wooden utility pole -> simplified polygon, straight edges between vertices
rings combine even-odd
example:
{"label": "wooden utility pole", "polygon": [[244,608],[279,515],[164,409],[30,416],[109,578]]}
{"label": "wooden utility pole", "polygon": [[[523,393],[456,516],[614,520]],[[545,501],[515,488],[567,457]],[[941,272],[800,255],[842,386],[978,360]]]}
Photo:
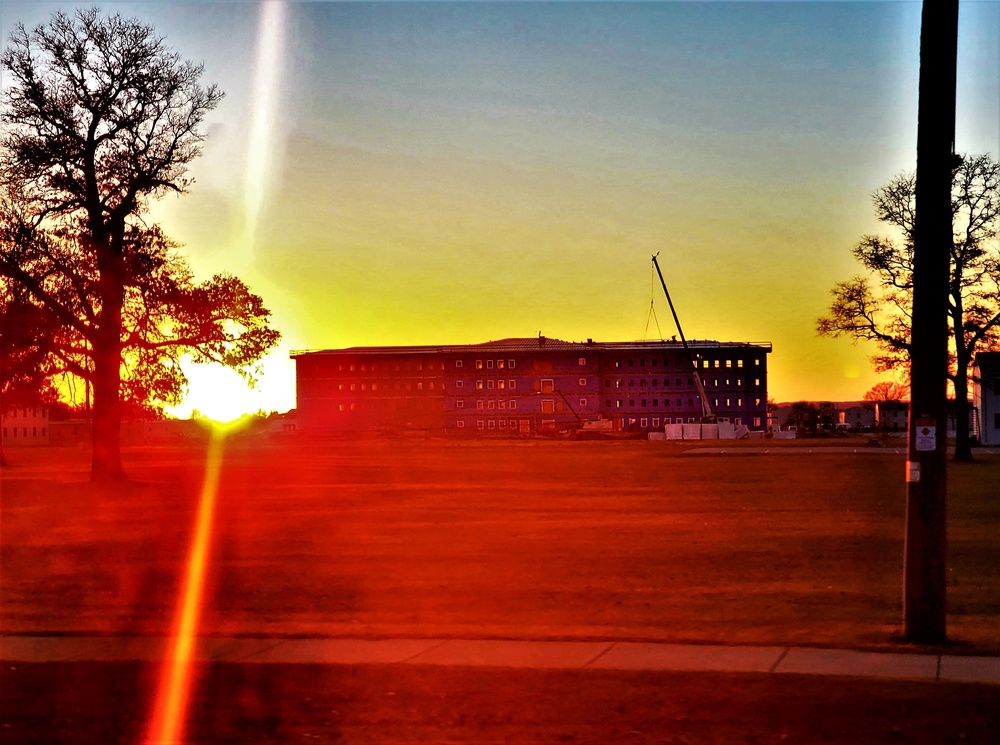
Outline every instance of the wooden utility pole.
{"label": "wooden utility pole", "polygon": [[947,320],[952,240],[951,186],[956,157],[954,153],[958,8],[958,0],[924,0],[921,22],[914,250],[911,380],[908,453],[906,468],[907,493],[904,571],[904,636],[911,642],[938,645],[946,640],[946,464],[948,333]]}

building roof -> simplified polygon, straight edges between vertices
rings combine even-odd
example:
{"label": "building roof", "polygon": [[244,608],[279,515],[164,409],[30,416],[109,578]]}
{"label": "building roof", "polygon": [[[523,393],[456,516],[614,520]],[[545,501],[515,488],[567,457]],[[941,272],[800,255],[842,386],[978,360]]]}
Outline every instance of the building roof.
{"label": "building roof", "polygon": [[978,353],[975,357],[975,362],[982,374],[990,375],[996,372],[1000,372],[1000,351],[988,351]]}
{"label": "building roof", "polygon": [[[366,346],[337,349],[313,350],[298,350],[291,352],[290,357],[294,358],[317,355],[412,354],[450,354],[477,352],[501,352],[576,351],[595,350],[608,352],[617,351],[623,352],[634,351],[664,350],[677,351],[683,349],[682,342],[674,340],[635,341],[629,342],[596,342],[589,339],[584,342],[569,342],[542,336],[505,338],[477,344],[458,345],[394,346]],[[710,340],[688,340],[688,346],[693,349],[757,347],[766,352],[771,352],[771,342],[722,342]]]}

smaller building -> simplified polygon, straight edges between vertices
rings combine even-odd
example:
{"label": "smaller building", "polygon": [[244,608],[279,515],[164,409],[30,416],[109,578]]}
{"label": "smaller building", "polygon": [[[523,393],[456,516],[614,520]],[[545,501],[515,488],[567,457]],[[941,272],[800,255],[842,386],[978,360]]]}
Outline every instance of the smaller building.
{"label": "smaller building", "polygon": [[976,356],[973,374],[973,401],[979,441],[984,445],[1000,445],[1000,352],[982,352]]}
{"label": "smaller building", "polygon": [[43,407],[17,407],[10,410],[0,418],[0,428],[2,428],[2,442],[4,447],[15,446],[44,446],[49,444],[49,416],[48,409]]}
{"label": "smaller building", "polygon": [[844,409],[839,412],[839,423],[851,430],[867,431],[873,428],[875,423],[875,417],[873,405],[853,405]]}
{"label": "smaller building", "polygon": [[879,429],[887,431],[906,431],[908,426],[909,403],[901,401],[881,401],[875,403],[875,415],[876,425]]}

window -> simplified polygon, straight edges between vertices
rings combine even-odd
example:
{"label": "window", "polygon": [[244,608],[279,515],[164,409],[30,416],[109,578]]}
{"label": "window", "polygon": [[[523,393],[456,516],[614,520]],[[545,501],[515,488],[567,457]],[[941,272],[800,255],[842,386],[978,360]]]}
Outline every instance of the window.
{"label": "window", "polygon": [[482,430],[486,429],[485,428],[485,420],[477,420],[477,429]]}
{"label": "window", "polygon": [[487,403],[487,408],[490,409],[494,409],[495,407],[495,401],[490,399]]}
{"label": "window", "polygon": [[581,366],[585,366],[586,364],[586,359],[585,357],[582,357],[578,358],[578,365]]}
{"label": "window", "polygon": [[464,408],[464,401],[460,400],[456,402],[456,408]]}
{"label": "window", "polygon": [[505,409],[506,407],[506,401],[502,400],[498,401],[498,408],[501,409]]}
{"label": "window", "polygon": [[504,360],[500,359],[501,360],[497,360],[496,364],[498,369],[503,369],[504,367]]}
{"label": "window", "polygon": [[646,365],[646,360],[647,359],[644,358],[640,359],[640,365],[641,367],[645,367]]}
{"label": "window", "polygon": [[652,405],[653,407],[657,407],[658,405],[658,399],[652,399]]}
{"label": "window", "polygon": [[489,369],[493,369],[494,367],[494,361],[492,360],[487,360],[487,368]]}
{"label": "window", "polygon": [[541,393],[552,393],[554,390],[554,381],[551,379],[542,379],[541,382]]}
{"label": "window", "polygon": [[500,429],[504,429],[506,428],[507,420],[503,419],[499,419],[501,420],[498,420],[498,428]]}
{"label": "window", "polygon": [[508,368],[514,368],[515,366],[515,360],[511,359],[509,360],[508,361]]}
{"label": "window", "polygon": [[734,423],[738,426],[742,425],[742,418],[738,417],[734,419]]}
{"label": "window", "polygon": [[579,401],[579,405],[582,407],[586,407],[587,405],[587,399],[582,397]]}
{"label": "window", "polygon": [[477,400],[476,403],[476,407],[479,411],[480,410],[484,409],[485,404],[483,400]]}
{"label": "window", "polygon": [[[455,366],[459,368],[463,367],[463,361],[461,360],[456,360],[455,362]],[[460,426],[464,426],[464,422],[460,422]]]}
{"label": "window", "polygon": [[495,380],[491,379],[487,380],[487,385],[488,389],[494,389],[495,385]]}
{"label": "window", "polygon": [[743,359],[738,359],[737,362],[737,366],[738,368],[742,368],[743,366]]}
{"label": "window", "polygon": [[628,362],[628,367],[634,367],[634,360],[630,358],[627,362]]}
{"label": "window", "polygon": [[463,420],[458,420],[457,423],[457,427],[460,428],[464,428],[465,426],[465,421]]}
{"label": "window", "polygon": [[477,380],[475,384],[476,389],[481,391],[484,387],[484,381],[482,380]]}
{"label": "window", "polygon": [[424,388],[423,383],[422,381],[418,381],[417,384],[417,389],[418,391],[422,391]]}
{"label": "window", "polygon": [[629,387],[635,387],[635,379],[629,379],[628,386]]}
{"label": "window", "polygon": [[622,406],[622,401],[621,399],[617,399],[615,402],[615,407],[617,408],[621,408]]}
{"label": "window", "polygon": [[640,404],[642,407],[646,407],[647,403],[647,399],[644,399],[644,398],[640,400]]}
{"label": "window", "polygon": [[727,359],[725,362],[725,367],[727,368],[731,368],[732,366],[732,361],[731,359]]}
{"label": "window", "polygon": [[995,413],[994,416],[994,429],[1000,429],[1000,413]]}
{"label": "window", "polygon": [[628,406],[630,407],[634,407],[634,399],[630,399],[632,398],[628,399]]}
{"label": "window", "polygon": [[646,418],[641,418],[640,421],[640,425],[643,429],[644,428],[648,427],[648,419]]}
{"label": "window", "polygon": [[640,387],[646,387],[647,383],[646,379],[640,379]]}
{"label": "window", "polygon": [[554,400],[550,399],[543,399],[541,403],[541,412],[544,414],[553,414],[555,410]]}
{"label": "window", "polygon": [[464,387],[464,381],[460,380],[456,381],[456,386],[457,388],[461,388]]}
{"label": "window", "polygon": [[481,360],[476,360],[475,362],[475,366],[477,370],[479,369],[483,369],[483,361]]}
{"label": "window", "polygon": [[753,421],[753,425],[756,429],[761,427],[761,421],[762,421],[761,417],[754,417]]}
{"label": "window", "polygon": [[513,390],[516,386],[516,381],[512,379],[508,381],[508,388]]}
{"label": "window", "polygon": [[760,358],[755,358],[754,361],[755,366],[760,366],[761,362]]}
{"label": "window", "polygon": [[511,409],[515,409],[516,407],[516,400],[510,400],[509,403],[509,408]]}
{"label": "window", "polygon": [[496,420],[492,419],[488,421],[488,429],[492,430],[495,429],[496,425]]}
{"label": "window", "polygon": [[659,418],[655,417],[652,420],[652,426],[655,428],[660,426],[660,422]]}
{"label": "window", "polygon": [[498,381],[497,379],[497,388],[500,389],[504,389],[505,387],[505,382],[503,379],[499,379]]}
{"label": "window", "polygon": [[621,368],[622,366],[622,361],[623,360],[620,359],[616,360],[615,365],[616,368]]}

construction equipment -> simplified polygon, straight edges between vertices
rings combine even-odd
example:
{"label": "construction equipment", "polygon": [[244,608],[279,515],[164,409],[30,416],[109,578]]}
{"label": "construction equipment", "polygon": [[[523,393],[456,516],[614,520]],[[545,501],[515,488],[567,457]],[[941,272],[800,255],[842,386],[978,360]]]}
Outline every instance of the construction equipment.
{"label": "construction equipment", "polygon": [[703,424],[712,424],[717,423],[717,418],[711,409],[699,371],[698,360],[688,345],[662,273],[657,260],[658,253],[652,256],[652,262],[660,281],[668,302],[671,312],[685,351],[692,365],[693,377],[698,391],[702,414],[701,420]]}

